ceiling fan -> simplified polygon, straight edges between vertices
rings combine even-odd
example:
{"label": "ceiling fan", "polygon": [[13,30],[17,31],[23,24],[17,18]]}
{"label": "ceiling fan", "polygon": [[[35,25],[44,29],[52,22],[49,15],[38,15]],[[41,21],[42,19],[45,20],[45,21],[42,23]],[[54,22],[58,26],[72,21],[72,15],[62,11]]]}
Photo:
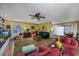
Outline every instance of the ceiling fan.
{"label": "ceiling fan", "polygon": [[45,17],[41,16],[40,17],[40,13],[35,13],[37,14],[31,15],[28,16],[32,16],[32,19],[36,18],[36,19],[40,20],[41,18],[45,19]]}

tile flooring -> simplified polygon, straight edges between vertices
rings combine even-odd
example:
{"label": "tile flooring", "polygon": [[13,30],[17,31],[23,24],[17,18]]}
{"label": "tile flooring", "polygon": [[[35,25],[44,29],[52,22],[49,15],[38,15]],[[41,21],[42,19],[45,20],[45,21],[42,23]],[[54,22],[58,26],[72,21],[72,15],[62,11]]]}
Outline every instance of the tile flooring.
{"label": "tile flooring", "polygon": [[[12,40],[11,39],[8,45],[3,54],[3,56],[13,56],[14,52],[14,41]],[[79,56],[79,48],[78,46],[76,56]]]}

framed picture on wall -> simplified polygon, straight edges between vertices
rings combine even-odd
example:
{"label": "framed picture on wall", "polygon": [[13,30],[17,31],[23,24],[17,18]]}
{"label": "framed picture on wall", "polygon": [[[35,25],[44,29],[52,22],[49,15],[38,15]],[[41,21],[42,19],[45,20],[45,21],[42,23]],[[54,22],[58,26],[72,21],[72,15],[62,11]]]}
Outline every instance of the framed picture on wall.
{"label": "framed picture on wall", "polygon": [[8,29],[11,29],[11,25],[6,25],[7,30]]}
{"label": "framed picture on wall", "polygon": [[47,31],[47,27],[46,26],[42,26],[42,31]]}
{"label": "framed picture on wall", "polygon": [[40,31],[40,27],[38,25],[36,28],[36,31]]}
{"label": "framed picture on wall", "polygon": [[34,29],[34,26],[31,26],[31,29]]}
{"label": "framed picture on wall", "polygon": [[15,33],[22,31],[21,30],[21,24],[15,23],[13,24],[12,25],[12,32]]}
{"label": "framed picture on wall", "polygon": [[4,20],[0,15],[0,23],[1,25],[4,21]]}
{"label": "framed picture on wall", "polygon": [[65,33],[67,33],[71,32],[71,26],[69,25],[65,25],[64,28]]}

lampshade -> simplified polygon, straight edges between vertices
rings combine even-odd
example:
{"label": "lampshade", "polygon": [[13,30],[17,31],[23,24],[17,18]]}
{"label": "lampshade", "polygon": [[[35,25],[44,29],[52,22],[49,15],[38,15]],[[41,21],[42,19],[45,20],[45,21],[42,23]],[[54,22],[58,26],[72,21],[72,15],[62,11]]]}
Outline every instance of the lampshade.
{"label": "lampshade", "polygon": [[53,32],[54,35],[63,36],[64,34],[64,27],[59,26],[55,26],[57,27],[54,27]]}

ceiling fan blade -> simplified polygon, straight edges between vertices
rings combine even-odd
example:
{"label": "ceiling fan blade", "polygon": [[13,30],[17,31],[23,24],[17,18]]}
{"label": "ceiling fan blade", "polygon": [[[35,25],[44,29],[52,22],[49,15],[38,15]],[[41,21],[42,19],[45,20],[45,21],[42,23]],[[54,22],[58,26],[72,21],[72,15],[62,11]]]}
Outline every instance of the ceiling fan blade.
{"label": "ceiling fan blade", "polygon": [[35,18],[30,18],[33,19]]}
{"label": "ceiling fan blade", "polygon": [[40,16],[38,17],[40,18],[44,18],[46,17]]}
{"label": "ceiling fan blade", "polygon": [[31,16],[35,16],[33,15],[28,15]]}
{"label": "ceiling fan blade", "polygon": [[39,19],[41,18],[37,17],[38,20],[41,20]]}
{"label": "ceiling fan blade", "polygon": [[39,16],[41,14],[39,13],[35,14]]}

